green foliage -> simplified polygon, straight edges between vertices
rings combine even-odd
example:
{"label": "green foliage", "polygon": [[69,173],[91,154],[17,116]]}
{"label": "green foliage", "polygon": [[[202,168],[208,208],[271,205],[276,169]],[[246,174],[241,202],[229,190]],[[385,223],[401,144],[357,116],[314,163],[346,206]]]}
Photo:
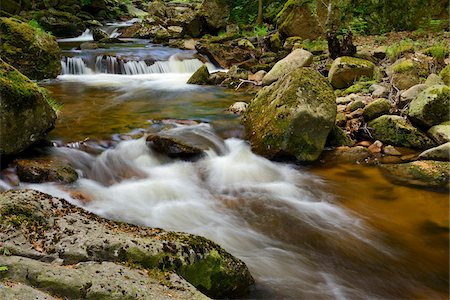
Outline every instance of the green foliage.
{"label": "green foliage", "polygon": [[90,5],[92,2],[92,0],[81,0],[82,5],[85,6]]}
{"label": "green foliage", "polygon": [[4,272],[8,271],[8,267],[6,266],[0,266],[0,272]]}
{"label": "green foliage", "polygon": [[391,61],[395,61],[397,59],[401,57],[401,55],[407,52],[412,52],[414,49],[414,43],[411,39],[406,39],[399,42],[395,43],[394,43],[387,48],[386,51],[386,55]]}
{"label": "green foliage", "polygon": [[448,45],[444,42],[441,42],[429,48],[425,51],[425,54],[430,55],[437,61],[439,62],[443,62],[445,58],[449,55],[449,49]]}
{"label": "green foliage", "polygon": [[[233,23],[246,24],[254,24],[256,20],[258,13],[258,0],[232,0],[231,8],[232,7],[230,19]],[[274,22],[276,16],[280,11],[283,8],[284,4],[288,0],[263,0],[264,10],[263,15],[265,20],[270,22]]]}
{"label": "green foliage", "polygon": [[261,36],[265,36],[269,33],[269,29],[268,26],[262,25],[263,26],[256,25],[253,29],[254,34],[259,37]]}

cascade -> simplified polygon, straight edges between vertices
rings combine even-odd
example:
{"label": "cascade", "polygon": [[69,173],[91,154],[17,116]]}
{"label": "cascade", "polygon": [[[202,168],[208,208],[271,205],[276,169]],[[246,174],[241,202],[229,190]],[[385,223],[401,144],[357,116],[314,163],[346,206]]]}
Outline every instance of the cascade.
{"label": "cascade", "polygon": [[88,74],[92,74],[92,70],[86,66],[86,65],[82,58],[78,57],[66,57],[65,59],[61,60],[62,72],[63,75],[69,74],[78,75]]}

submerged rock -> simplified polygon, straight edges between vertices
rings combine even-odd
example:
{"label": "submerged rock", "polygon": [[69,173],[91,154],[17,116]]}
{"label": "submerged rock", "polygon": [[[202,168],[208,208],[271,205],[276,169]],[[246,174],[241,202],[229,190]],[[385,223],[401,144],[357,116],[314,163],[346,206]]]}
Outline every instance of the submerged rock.
{"label": "submerged rock", "polygon": [[26,23],[14,18],[0,18],[0,35],[1,43],[0,43],[2,58],[5,62],[13,66],[26,76],[32,79],[37,79],[54,78],[60,74],[61,70],[60,58],[61,59],[60,49],[55,38],[43,31],[32,27]]}
{"label": "submerged rock", "polygon": [[390,144],[395,146],[399,146],[412,148],[425,149],[431,148],[435,146],[435,142],[428,137],[422,132],[406,120],[400,116],[392,115],[383,115],[368,123],[369,126],[372,130],[372,136],[386,144]]}
{"label": "submerged rock", "polygon": [[45,136],[47,132],[53,128],[56,120],[56,116],[55,112],[49,104],[45,90],[39,87],[34,83],[14,68],[0,59],[0,92],[1,96],[0,107],[0,155],[7,155],[15,154],[24,150],[32,144]]}
{"label": "submerged rock", "polygon": [[439,124],[446,121],[450,121],[450,113],[449,109],[450,105],[450,87],[445,85],[434,85],[421,92],[410,104],[408,114],[412,121],[421,126],[428,127]]}
{"label": "submerged rock", "polygon": [[269,72],[264,76],[263,81],[263,85],[268,85],[274,82],[279,79],[284,75],[298,68],[303,67],[309,66],[313,61],[313,57],[312,53],[302,49],[296,49],[283,59],[277,62]]}
{"label": "submerged rock", "polygon": [[196,70],[192,76],[188,79],[187,84],[207,85],[210,74],[206,65],[202,65],[199,69]]}
{"label": "submerged rock", "polygon": [[397,183],[422,187],[433,188],[443,188],[448,189],[449,185],[450,175],[449,171],[450,169],[450,162],[432,161],[415,161],[410,163],[398,164],[381,164],[379,167],[383,174]]}
{"label": "submerged rock", "polygon": [[[204,238],[182,233],[166,232],[159,229],[144,228],[126,224],[104,220],[71,205],[65,201],[33,190],[11,190],[0,194],[0,240],[2,249],[14,256],[0,258],[0,265],[8,265],[7,277],[26,284],[35,281],[42,282],[38,287],[61,297],[78,294],[81,299],[84,292],[97,293],[109,299],[123,299],[122,292],[129,294],[155,293],[154,299],[173,293],[185,298],[202,297],[180,278],[172,273],[178,274],[208,296],[217,298],[243,296],[254,281],[243,262],[233,257],[216,244]],[[73,270],[48,265],[37,260],[49,262],[54,261],[64,265],[74,265]],[[157,289],[155,285],[158,279],[163,286]],[[128,282],[119,289],[117,282]],[[147,273],[151,277],[146,279],[140,272]],[[128,265],[129,267],[120,266],[119,263]],[[130,299],[143,299],[135,296]],[[103,282],[109,286],[102,287]],[[162,275],[161,271],[169,272]]]}
{"label": "submerged rock", "polygon": [[355,80],[362,76],[372,78],[374,71],[374,64],[369,61],[357,58],[349,57],[340,57],[333,61],[328,77],[331,84],[336,88],[344,88],[348,87],[353,84]]}
{"label": "submerged rock", "polygon": [[257,153],[270,157],[283,156],[293,156],[302,161],[313,161],[317,159],[323,149],[328,135],[335,123],[336,111],[335,97],[332,88],[324,77],[315,70],[307,68],[299,68],[285,76],[270,86],[264,87],[250,103],[243,120],[247,133],[247,137],[251,141],[253,150]]}

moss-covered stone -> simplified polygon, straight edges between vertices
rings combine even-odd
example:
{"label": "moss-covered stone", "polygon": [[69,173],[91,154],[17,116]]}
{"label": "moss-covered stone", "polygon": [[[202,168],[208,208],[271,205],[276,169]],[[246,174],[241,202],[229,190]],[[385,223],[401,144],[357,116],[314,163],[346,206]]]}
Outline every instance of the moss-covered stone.
{"label": "moss-covered stone", "polygon": [[439,125],[436,125],[430,128],[427,133],[428,135],[429,136],[439,144],[444,144],[442,143],[450,142],[450,124],[443,123]]}
{"label": "moss-covered stone", "polygon": [[393,107],[391,103],[388,99],[382,98],[380,98],[375,100],[370,103],[364,108],[363,117],[367,120],[372,120],[386,114],[390,114],[390,111]]}
{"label": "moss-covered stone", "polygon": [[74,37],[80,35],[86,28],[86,27],[83,21],[72,13],[68,11],[57,10],[53,9],[41,9],[33,12],[33,18],[38,21],[39,25],[45,30],[50,32],[54,35],[58,37]]}
{"label": "moss-covered stone", "polygon": [[273,51],[277,51],[281,49],[283,47],[281,35],[280,35],[279,31],[276,31],[270,38],[269,43],[270,41],[270,49]]}
{"label": "moss-covered stone", "polygon": [[417,161],[403,164],[385,164],[379,166],[382,172],[389,178],[398,183],[423,187],[434,188],[444,188],[448,189],[450,176],[449,172],[450,168],[450,162],[432,161]]}
{"label": "moss-covered stone", "polygon": [[0,31],[2,59],[19,70],[23,74],[32,79],[54,78],[60,74],[61,68],[60,60],[61,58],[60,50],[55,38],[41,30],[32,27],[26,23],[13,18],[0,18]]}
{"label": "moss-covered stone", "polygon": [[447,66],[443,69],[441,71],[439,74],[442,79],[447,86],[450,86],[450,65],[445,65]]}
{"label": "moss-covered stone", "polygon": [[283,59],[277,62],[269,72],[264,76],[263,81],[263,85],[268,85],[274,82],[279,79],[284,75],[299,68],[308,66],[312,63],[313,59],[312,53],[302,49],[296,49]]}
{"label": "moss-covered stone", "polygon": [[357,58],[349,57],[338,57],[333,63],[330,70],[328,77],[331,84],[336,88],[345,88],[351,85],[354,81],[363,76],[369,78],[373,78],[374,68],[374,64],[369,61]]}
{"label": "moss-covered stone", "polygon": [[392,115],[383,115],[368,123],[368,124],[372,131],[373,138],[379,140],[385,144],[390,144],[396,146],[408,147],[410,148],[427,149],[436,146],[436,143],[433,141],[418,129],[413,126],[406,120],[400,116]]}
{"label": "moss-covered stone", "polygon": [[331,87],[324,77],[315,70],[307,68],[300,68],[284,76],[284,77],[271,85],[263,88],[250,103],[244,116],[243,122],[246,128],[247,136],[251,142],[253,150],[258,153],[270,157],[281,155],[291,155],[302,161],[312,161],[317,159],[323,149],[327,137],[335,123],[336,111],[335,97]]}
{"label": "moss-covered stone", "polygon": [[367,105],[365,103],[362,99],[358,99],[352,102],[347,106],[347,110],[351,112],[356,111],[358,109],[363,108]]}
{"label": "moss-covered stone", "polygon": [[229,2],[225,0],[206,0],[202,2],[199,12],[199,15],[204,18],[207,26],[213,30],[216,30],[227,27],[226,26],[230,16],[231,8]]}
{"label": "moss-covered stone", "polygon": [[206,65],[202,65],[189,79],[187,82],[187,84],[191,84],[204,85],[208,84],[208,80],[210,75],[208,69]]}
{"label": "moss-covered stone", "polygon": [[450,113],[449,109],[450,105],[450,87],[445,85],[436,85],[428,88],[421,92],[415,99],[411,101],[408,112],[408,115],[412,121],[421,126],[430,127],[450,120]]}
{"label": "moss-covered stone", "polygon": [[71,166],[64,162],[59,160],[39,158],[40,159],[19,159],[16,161],[17,169],[17,174],[22,182],[26,182],[37,183],[50,182],[67,183],[71,183],[77,180],[78,176],[75,170]]}
{"label": "moss-covered stone", "polygon": [[445,161],[449,161],[450,159],[450,142],[448,142],[433,148],[429,149],[421,153],[419,156],[420,159],[431,160]]}
{"label": "moss-covered stone", "polygon": [[398,60],[387,69],[388,74],[392,80],[392,84],[401,90],[405,90],[411,88],[411,87],[420,83],[422,77],[427,77],[429,73],[428,68],[428,64],[424,61],[408,59],[403,58]]}
{"label": "moss-covered stone", "polygon": [[427,86],[440,85],[445,85],[444,81],[442,79],[439,75],[433,73],[429,75],[426,80],[425,83]]}
{"label": "moss-covered stone", "polygon": [[53,128],[56,118],[55,112],[49,104],[45,91],[0,58],[0,93],[2,98],[0,102],[0,154],[5,155],[11,155],[22,151],[38,140],[43,138],[47,132]]}
{"label": "moss-covered stone", "polygon": [[337,147],[342,146],[347,146],[352,147],[355,143],[355,142],[350,136],[347,132],[340,128],[339,126],[335,125],[329,135],[326,144],[329,146]]}

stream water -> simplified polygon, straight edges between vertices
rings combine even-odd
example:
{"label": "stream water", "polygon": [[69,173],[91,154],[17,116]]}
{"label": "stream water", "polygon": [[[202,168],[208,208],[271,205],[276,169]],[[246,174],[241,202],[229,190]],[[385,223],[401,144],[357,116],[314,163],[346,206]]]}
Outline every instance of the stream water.
{"label": "stream water", "polygon": [[[71,43],[65,43],[64,75],[45,85],[63,105],[56,128],[51,134],[51,139],[65,143],[91,138],[102,140],[116,139],[119,143],[95,155],[67,147],[52,148],[52,153],[69,159],[83,176],[76,183],[66,187],[50,184],[28,186],[61,197],[103,217],[142,225],[198,234],[213,240],[246,263],[257,283],[248,298],[333,299],[387,298],[394,299],[420,298],[435,299],[448,299],[449,285],[449,201],[448,194],[394,185],[385,179],[375,167],[353,164],[300,167],[296,165],[271,162],[252,153],[247,143],[239,138],[242,133],[237,117],[225,113],[224,109],[236,101],[248,100],[248,96],[231,92],[217,87],[203,87],[184,84],[190,75],[201,63],[192,52],[154,46],[145,41],[131,41],[126,45],[112,45],[109,49],[71,50]],[[137,128],[145,128],[162,119],[182,119],[202,122],[198,124],[177,125],[176,130],[208,137],[221,151],[210,150],[204,158],[194,162],[180,161],[154,152],[148,148],[144,138],[119,141],[118,133],[136,132]]]}

